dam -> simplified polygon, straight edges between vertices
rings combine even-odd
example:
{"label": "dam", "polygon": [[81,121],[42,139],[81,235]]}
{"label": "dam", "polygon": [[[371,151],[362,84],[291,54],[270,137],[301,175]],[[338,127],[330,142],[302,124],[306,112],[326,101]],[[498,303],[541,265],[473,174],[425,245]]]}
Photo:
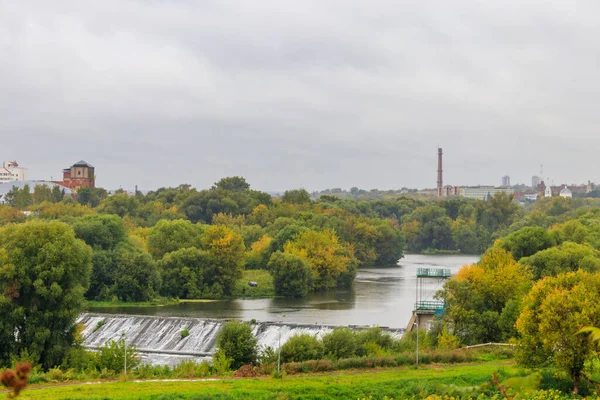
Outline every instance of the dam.
{"label": "dam", "polygon": [[[198,361],[210,358],[216,350],[217,333],[227,320],[164,316],[148,316],[90,313],[84,313],[79,317],[77,322],[85,325],[82,334],[84,339],[83,346],[90,349],[97,349],[112,340],[125,339],[128,345],[137,347],[144,363],[173,366],[188,358]],[[253,334],[257,337],[259,348],[271,347],[277,349],[280,336],[282,345],[293,336],[306,333],[319,338],[333,330],[337,326],[316,324],[305,324],[270,322],[251,322]],[[396,339],[401,337],[405,329],[393,329],[381,327]],[[366,329],[370,326],[349,326],[356,330]],[[182,337],[182,330],[189,332],[188,336]]]}

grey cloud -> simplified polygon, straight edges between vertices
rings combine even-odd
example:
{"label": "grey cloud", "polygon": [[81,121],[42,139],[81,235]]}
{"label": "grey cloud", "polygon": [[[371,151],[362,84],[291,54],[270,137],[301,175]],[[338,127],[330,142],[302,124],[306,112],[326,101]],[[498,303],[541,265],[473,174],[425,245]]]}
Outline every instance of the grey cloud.
{"label": "grey cloud", "polygon": [[475,2],[326,0],[322,1],[261,0],[257,1],[128,0],[84,1],[0,0],[0,135],[3,144],[0,157],[18,159],[35,178],[48,179],[82,157],[97,167],[99,184],[109,188],[138,186],[151,188],[187,182],[205,188],[224,175],[244,175],[255,188],[269,190],[303,186],[309,189],[358,186],[365,188],[431,187],[435,184],[436,146],[443,146],[446,184],[498,184],[502,175],[510,174],[513,182],[528,182],[542,164],[555,183],[591,180],[599,170],[594,151],[600,144],[597,133],[600,81],[596,78],[600,57],[598,2],[527,1]]}

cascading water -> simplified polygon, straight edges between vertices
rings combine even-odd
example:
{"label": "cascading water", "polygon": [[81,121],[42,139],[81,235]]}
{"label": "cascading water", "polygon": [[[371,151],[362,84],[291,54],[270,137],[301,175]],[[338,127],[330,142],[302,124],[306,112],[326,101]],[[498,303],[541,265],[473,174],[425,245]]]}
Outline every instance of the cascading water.
{"label": "cascading water", "polygon": [[[93,349],[99,348],[112,340],[125,339],[128,345],[135,345],[142,356],[143,362],[154,364],[161,364],[175,365],[185,359],[194,359],[199,360],[209,358],[216,350],[216,343],[217,335],[225,320],[176,317],[167,317],[85,313],[79,317],[78,322],[83,324],[85,328],[82,333],[84,340],[84,346]],[[258,322],[253,324],[253,333],[257,337],[259,346],[277,348],[280,337],[282,345],[294,335],[305,333],[320,337],[330,332],[336,326],[284,323]],[[393,330],[382,328],[396,338],[400,338],[404,330]],[[184,329],[190,334],[185,337],[181,337]],[[351,327],[355,329],[363,329],[368,327]]]}

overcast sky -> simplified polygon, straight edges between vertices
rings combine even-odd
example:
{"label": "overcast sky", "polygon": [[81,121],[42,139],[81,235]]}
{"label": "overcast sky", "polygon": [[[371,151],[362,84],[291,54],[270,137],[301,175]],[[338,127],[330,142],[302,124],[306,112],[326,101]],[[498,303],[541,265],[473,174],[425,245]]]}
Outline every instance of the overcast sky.
{"label": "overcast sky", "polygon": [[187,183],[203,189],[224,176],[243,175],[255,189],[274,190],[302,187],[312,190],[332,187],[391,188],[436,186],[437,145],[444,149],[444,183],[457,185],[500,184],[502,175],[510,175],[513,183],[528,182],[544,163],[544,176],[558,184],[600,179],[600,1],[509,1],[237,0],[0,0],[0,157],[29,168],[31,179],[57,179],[63,169],[82,159],[95,166],[99,186],[150,189]]}

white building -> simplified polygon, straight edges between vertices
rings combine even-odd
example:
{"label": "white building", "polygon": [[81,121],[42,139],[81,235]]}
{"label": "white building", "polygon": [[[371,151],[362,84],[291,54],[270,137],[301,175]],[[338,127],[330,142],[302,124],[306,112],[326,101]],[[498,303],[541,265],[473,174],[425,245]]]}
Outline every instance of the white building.
{"label": "white building", "polygon": [[550,186],[546,186],[544,194],[544,197],[552,197],[552,191]]}
{"label": "white building", "polygon": [[23,181],[28,180],[28,171],[26,168],[20,167],[16,161],[5,161],[0,169],[0,183],[6,183],[16,181]]}
{"label": "white building", "polygon": [[524,194],[524,197],[529,200],[533,201],[537,201],[539,197],[538,193],[533,193],[535,194]]}
{"label": "white building", "polygon": [[572,191],[566,187],[560,191],[559,196],[562,197],[568,198],[572,198]]}
{"label": "white building", "polygon": [[497,192],[503,192],[509,195],[514,193],[513,189],[507,188],[496,188],[492,186],[479,186],[475,187],[460,187],[460,197],[479,199],[480,200],[485,200],[489,197],[493,197]]}

